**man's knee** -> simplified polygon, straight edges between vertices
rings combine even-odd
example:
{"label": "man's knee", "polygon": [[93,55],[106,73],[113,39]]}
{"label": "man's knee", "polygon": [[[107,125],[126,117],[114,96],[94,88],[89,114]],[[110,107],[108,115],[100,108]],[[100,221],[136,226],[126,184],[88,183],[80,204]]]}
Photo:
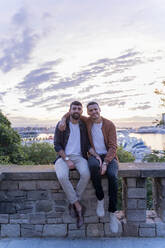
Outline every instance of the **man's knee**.
{"label": "man's knee", "polygon": [[108,165],[107,172],[108,178],[116,180],[118,177],[118,163],[116,159],[113,159],[112,162],[111,161]]}
{"label": "man's knee", "polygon": [[88,160],[88,163],[90,171],[97,170],[99,170],[100,166],[99,165],[99,161],[95,158],[96,157],[90,156]]}
{"label": "man's knee", "polygon": [[90,179],[90,173],[89,169],[85,169],[87,170],[83,170],[80,175],[80,176],[86,180],[86,181]]}

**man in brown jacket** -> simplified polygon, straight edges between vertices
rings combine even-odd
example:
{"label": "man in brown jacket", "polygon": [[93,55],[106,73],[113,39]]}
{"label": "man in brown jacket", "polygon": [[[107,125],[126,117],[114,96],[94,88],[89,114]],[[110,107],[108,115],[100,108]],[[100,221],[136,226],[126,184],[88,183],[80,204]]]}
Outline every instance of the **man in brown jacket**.
{"label": "man in brown jacket", "polygon": [[[118,180],[117,176],[118,172],[118,163],[116,154],[117,146],[116,130],[115,126],[111,121],[104,118],[99,115],[101,111],[99,106],[97,102],[90,102],[87,106],[87,111],[89,118],[85,117],[81,117],[86,124],[88,132],[89,139],[91,144],[94,149],[95,153],[89,156],[88,163],[91,175],[91,179],[96,193],[97,200],[97,205],[96,212],[98,217],[102,217],[105,215],[104,206],[104,194],[101,181],[101,176],[106,174],[108,179],[109,203],[108,210],[110,214],[110,231],[113,233],[117,233],[119,228],[119,222],[114,212],[117,210],[117,202]],[[61,123],[61,127],[65,125],[65,117],[63,117],[63,121]]]}

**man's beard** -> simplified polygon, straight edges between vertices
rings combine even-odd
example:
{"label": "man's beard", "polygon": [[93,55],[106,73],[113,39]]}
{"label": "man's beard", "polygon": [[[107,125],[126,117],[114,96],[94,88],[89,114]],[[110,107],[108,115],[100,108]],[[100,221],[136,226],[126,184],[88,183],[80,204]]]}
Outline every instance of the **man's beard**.
{"label": "man's beard", "polygon": [[70,116],[75,120],[81,119],[80,118],[80,114],[78,113],[74,113]]}

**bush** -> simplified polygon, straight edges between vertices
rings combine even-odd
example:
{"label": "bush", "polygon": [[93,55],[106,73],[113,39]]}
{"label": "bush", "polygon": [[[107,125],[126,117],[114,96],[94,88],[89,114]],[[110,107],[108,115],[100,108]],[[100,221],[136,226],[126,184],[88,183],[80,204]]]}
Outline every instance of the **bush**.
{"label": "bush", "polygon": [[151,154],[145,156],[143,160],[149,162],[165,162],[165,149],[161,154],[159,151],[153,150]]}
{"label": "bush", "polygon": [[132,153],[125,151],[122,146],[119,146],[117,150],[117,157],[118,155],[119,162],[132,162],[136,159],[135,158],[132,154]]}
{"label": "bush", "polygon": [[24,164],[26,164],[26,161],[32,162],[32,164],[49,164],[53,163],[56,158],[56,154],[54,150],[53,145],[46,143],[34,143],[30,145],[27,145],[23,146],[23,151],[26,157]]}

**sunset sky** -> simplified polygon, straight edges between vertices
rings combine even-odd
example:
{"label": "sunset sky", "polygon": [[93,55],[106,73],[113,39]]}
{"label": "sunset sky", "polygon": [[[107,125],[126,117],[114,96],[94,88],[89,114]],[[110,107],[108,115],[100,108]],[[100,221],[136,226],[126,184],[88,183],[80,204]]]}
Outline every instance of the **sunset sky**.
{"label": "sunset sky", "polygon": [[70,103],[74,100],[82,101],[84,108],[84,114],[86,114],[86,104],[90,101],[96,101],[100,104],[103,116],[114,121],[118,125],[132,126],[137,125],[150,124],[155,118],[161,118],[161,113],[165,111],[160,106],[160,97],[153,92],[156,88],[161,89],[161,83],[165,78],[165,0],[159,0],[80,0],[0,0],[0,109],[7,116],[14,126],[35,126],[54,125],[68,109]]}

